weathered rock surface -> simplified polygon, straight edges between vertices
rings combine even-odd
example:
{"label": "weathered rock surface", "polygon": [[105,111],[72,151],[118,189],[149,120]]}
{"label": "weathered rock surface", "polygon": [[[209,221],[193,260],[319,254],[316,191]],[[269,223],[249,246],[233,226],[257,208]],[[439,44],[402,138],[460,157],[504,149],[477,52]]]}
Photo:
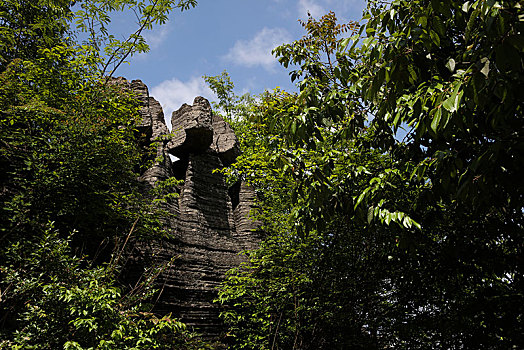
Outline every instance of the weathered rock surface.
{"label": "weathered rock surface", "polygon": [[234,162],[236,158],[240,155],[240,150],[239,146],[238,141],[232,129],[228,123],[224,121],[221,117],[217,115],[212,115],[212,127],[214,131],[213,136],[213,141],[211,145],[211,149],[217,152],[224,166],[228,166]]}
{"label": "weathered rock surface", "polygon": [[182,158],[186,156],[190,153],[197,153],[205,151],[211,144],[213,140],[212,115],[212,110],[209,102],[204,97],[196,97],[192,106],[185,104],[178,110],[173,112],[171,121],[173,136],[168,144],[168,148],[171,153],[177,157]]}
{"label": "weathered rock surface", "polygon": [[249,250],[257,247],[260,240],[260,236],[253,233],[253,229],[261,227],[261,222],[257,221],[253,216],[253,209],[255,209],[256,197],[256,193],[253,187],[244,182],[238,182],[229,190],[232,203],[234,207],[233,214],[236,229],[234,233],[241,241],[244,248]]}
{"label": "weathered rock surface", "polygon": [[[128,268],[136,277],[149,267],[173,261],[170,267],[161,273],[158,279],[161,294],[154,309],[159,312],[172,314],[208,337],[217,337],[223,328],[218,316],[220,308],[212,302],[217,295],[216,289],[228,270],[240,264],[243,259],[239,252],[256,247],[261,238],[259,223],[249,217],[255,206],[256,194],[250,186],[241,182],[228,189],[221,173],[213,171],[232,163],[239,154],[238,142],[230,126],[219,116],[213,114],[208,101],[201,97],[195,98],[192,106],[185,104],[172,115],[173,132],[171,136],[164,122],[162,109],[157,101],[149,96],[147,88],[141,81],[133,81],[127,85],[138,95],[142,119],[141,129],[149,138],[149,142],[158,142],[157,157],[153,166],[142,174],[141,179],[146,185],[155,186],[156,182],[173,176],[185,181],[179,188],[179,198],[165,204],[164,209],[174,215],[164,220],[170,238],[136,245],[129,258]],[[168,154],[176,156],[179,160],[172,162]]]}

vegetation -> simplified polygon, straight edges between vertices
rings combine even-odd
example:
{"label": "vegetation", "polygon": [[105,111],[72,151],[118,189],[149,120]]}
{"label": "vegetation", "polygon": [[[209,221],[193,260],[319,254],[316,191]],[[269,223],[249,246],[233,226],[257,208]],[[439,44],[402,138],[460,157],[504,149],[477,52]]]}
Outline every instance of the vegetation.
{"label": "vegetation", "polygon": [[221,314],[230,326],[236,349],[299,349],[398,348],[413,349],[470,348],[517,349],[523,344],[523,215],[522,198],[523,96],[522,4],[512,1],[476,1],[370,1],[362,24],[354,22],[339,26],[333,13],[304,22],[305,37],[274,51],[300,88],[298,95],[276,91],[263,96],[237,128],[242,138],[244,153],[228,174],[242,178],[258,187],[268,238],[257,251],[249,253],[249,263],[232,271],[220,291],[219,301],[230,306]]}
{"label": "vegetation", "polygon": [[[204,78],[220,99],[215,107],[225,114],[240,138],[243,154],[225,172],[231,181],[244,180],[256,187],[267,238],[256,251],[246,252],[248,262],[230,272],[219,290],[218,301],[224,305],[223,317],[235,349],[519,349],[524,343],[524,227],[523,188],[524,121],[523,2],[513,1],[370,0],[362,21],[339,24],[334,13],[302,22],[306,36],[273,51],[299,88],[298,94],[277,89],[257,97],[235,95],[228,74]],[[129,237],[144,239],[164,235],[156,202],[164,195],[172,196],[173,178],[149,192],[136,179],[152,156],[137,130],[137,104],[131,92],[111,83],[111,74],[133,54],[149,49],[141,32],[166,21],[169,11],[196,6],[195,0],[83,0],[0,0],[0,348],[27,349],[208,349],[171,316],[151,314],[152,281],[165,266],[152,267],[134,289],[126,288],[120,279],[121,259]],[[134,11],[139,22],[136,32],[119,41],[107,31],[113,11]]]}
{"label": "vegetation", "polygon": [[[162,193],[146,193],[137,180],[144,159],[150,157],[137,132],[138,112],[134,96],[120,86],[108,84],[108,66],[113,70],[131,54],[148,49],[140,34],[142,29],[165,20],[168,12],[176,7],[184,9],[195,5],[195,1],[83,1],[72,7],[74,2],[61,0],[41,1],[6,0],[0,3],[0,194],[0,348],[21,349],[141,349],[202,348],[181,323],[167,315],[158,316],[151,313],[149,302],[154,292],[151,281],[163,266],[153,267],[143,277],[143,282],[130,291],[119,280],[121,265],[119,260],[130,235],[142,239],[162,233],[156,207],[151,199]],[[105,30],[111,11],[133,8],[139,17],[139,30],[124,42],[117,41]],[[83,43],[74,40],[83,30],[89,34]],[[75,22],[79,25],[76,31],[71,25]]]}

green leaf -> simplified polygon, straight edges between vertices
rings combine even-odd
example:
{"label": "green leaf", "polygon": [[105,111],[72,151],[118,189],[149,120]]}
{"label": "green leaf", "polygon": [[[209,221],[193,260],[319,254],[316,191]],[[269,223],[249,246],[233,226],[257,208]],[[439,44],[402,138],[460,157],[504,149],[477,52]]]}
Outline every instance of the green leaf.
{"label": "green leaf", "polygon": [[450,72],[454,72],[455,70],[455,66],[456,64],[454,59],[452,58],[450,58],[446,64],[446,69],[447,67]]}
{"label": "green leaf", "polygon": [[427,18],[426,16],[423,16],[419,17],[419,18],[417,23],[424,28],[428,27],[427,26]]}
{"label": "green leaf", "polygon": [[460,89],[463,83],[459,81],[455,86],[453,91],[450,97],[444,101],[443,106],[445,109],[451,113],[453,113],[457,110],[462,96],[462,92],[459,94]]}
{"label": "green leaf", "polygon": [[371,187],[366,187],[363,192],[359,195],[357,202],[355,203],[354,210],[358,209],[357,208],[365,198],[367,195],[372,189]]}
{"label": "green leaf", "polygon": [[438,132],[441,120],[442,114],[442,112],[440,108],[437,108],[434,114],[433,119],[431,123],[431,128],[434,132],[436,134]]}
{"label": "green leaf", "polygon": [[386,213],[385,217],[385,221],[386,225],[390,226],[389,225],[392,219],[393,214],[388,212],[389,213]]}
{"label": "green leaf", "polygon": [[487,78],[490,70],[490,62],[488,58],[486,57],[485,57],[480,60],[480,72]]}
{"label": "green leaf", "polygon": [[368,224],[371,224],[372,220],[373,222],[374,212],[374,207],[372,206],[368,208],[367,219]]}
{"label": "green leaf", "polygon": [[410,74],[411,79],[413,79],[410,81],[415,82],[417,78],[417,75],[414,69],[413,65],[409,64],[411,65],[408,65],[408,70]]}
{"label": "green leaf", "polygon": [[409,217],[408,216],[404,216],[403,220],[402,221],[402,225],[406,228],[410,228],[412,227],[412,223]]}
{"label": "green leaf", "polygon": [[479,13],[480,13],[480,7],[476,7],[474,11],[471,14],[468,20],[468,21],[464,35],[464,36],[466,43],[468,43],[470,39],[472,31],[475,26],[475,22],[477,21]]}
{"label": "green leaf", "polygon": [[451,97],[450,97],[444,101],[442,106],[448,111],[450,112],[454,112],[454,99]]}
{"label": "green leaf", "polygon": [[431,30],[430,31],[430,36],[433,42],[436,46],[440,46],[440,40],[439,36],[435,31]]}
{"label": "green leaf", "polygon": [[351,40],[351,38],[344,38],[340,43],[340,49],[341,51],[345,51]]}
{"label": "green leaf", "polygon": [[433,27],[439,35],[440,36],[444,36],[446,31],[446,29],[442,21],[439,16],[434,16],[432,19],[433,23]]}

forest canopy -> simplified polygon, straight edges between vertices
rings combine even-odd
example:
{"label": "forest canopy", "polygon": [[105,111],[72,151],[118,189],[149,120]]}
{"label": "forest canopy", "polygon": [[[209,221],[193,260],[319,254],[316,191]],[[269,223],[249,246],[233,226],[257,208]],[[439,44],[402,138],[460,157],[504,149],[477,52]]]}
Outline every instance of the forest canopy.
{"label": "forest canopy", "polygon": [[[121,281],[121,257],[130,234],[142,239],[164,235],[159,219],[162,214],[152,199],[162,195],[139,185],[138,176],[151,160],[151,151],[142,145],[136,128],[139,118],[136,98],[128,91],[110,83],[110,74],[132,54],[148,50],[140,32],[156,23],[164,23],[170,10],[195,7],[196,1],[78,1],[60,0],[1,0],[0,5],[0,337],[0,349],[143,349],[202,348],[182,323],[168,315],[153,315],[150,303],[155,292],[151,281],[163,266],[152,267],[144,272],[142,281],[131,289]],[[118,42],[107,30],[111,12],[132,9],[138,16],[138,30],[126,39]]]}
{"label": "forest canopy", "polygon": [[[267,236],[258,249],[246,253],[246,263],[230,271],[217,294],[231,349],[519,349],[524,343],[524,223],[523,190],[524,10],[522,1],[458,1],[424,0],[388,2],[369,0],[363,18],[341,24],[334,13],[301,21],[305,36],[272,51],[297,85],[297,93],[276,89],[255,97],[234,95],[234,85],[227,73],[204,78],[218,97],[215,110],[229,120],[241,142],[242,154],[232,166],[220,170],[233,182],[243,180],[255,187],[259,199],[257,215]],[[149,50],[142,32],[166,21],[170,12],[196,7],[195,0],[83,0],[0,0],[0,348],[29,349],[192,349],[213,347],[194,337],[178,319],[149,312],[159,265],[145,272],[143,283],[130,290],[121,282],[121,258],[129,235],[143,239],[163,237],[162,214],[152,198],[175,192],[170,181],[158,192],[143,187],[137,178],[156,156],[141,143],[136,96],[110,83],[112,74],[133,54]],[[108,30],[112,12],[134,10],[138,22],[135,33],[119,41]]]}
{"label": "forest canopy", "polygon": [[265,94],[249,109],[239,107],[240,121],[235,124],[243,143],[243,154],[227,174],[250,181],[258,190],[267,237],[259,249],[248,254],[249,263],[231,272],[221,290],[219,300],[232,307],[222,313],[237,341],[236,348],[251,349],[462,349],[518,349],[523,343],[523,188],[522,184],[523,126],[523,3],[511,1],[431,1],[369,1],[362,22],[339,23],[334,13],[301,22],[306,34],[300,40],[278,47],[273,51],[300,89],[296,95],[280,91]]}

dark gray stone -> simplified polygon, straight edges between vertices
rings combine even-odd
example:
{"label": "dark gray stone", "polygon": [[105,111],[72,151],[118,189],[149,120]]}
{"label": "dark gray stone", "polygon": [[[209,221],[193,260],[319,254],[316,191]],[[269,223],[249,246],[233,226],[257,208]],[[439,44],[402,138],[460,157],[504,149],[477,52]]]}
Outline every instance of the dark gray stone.
{"label": "dark gray stone", "polygon": [[[256,205],[257,201],[255,189],[245,182],[239,182],[238,189],[238,201],[233,211],[233,216],[236,228],[234,235],[238,242],[241,242],[243,250],[249,250],[256,249],[262,237],[262,232],[260,229],[262,223],[255,218],[257,206]],[[236,197],[232,200],[236,201]]]}
{"label": "dark gray stone", "polygon": [[210,148],[217,152],[224,166],[230,166],[240,154],[240,150],[238,141],[232,129],[228,123],[224,121],[222,117],[213,113],[212,119],[213,135],[213,142]]}
{"label": "dark gray stone", "polygon": [[[165,124],[163,111],[159,102],[149,95],[147,86],[141,80],[134,80],[126,85],[134,92],[139,104],[139,113],[142,118],[138,129],[146,135],[146,147],[155,142],[157,151],[154,160],[154,165],[142,174],[140,179],[152,186],[158,181],[166,179],[173,176],[171,162],[166,147],[168,140],[169,130]],[[124,78],[117,78],[118,84],[125,84],[127,83],[119,80]]]}
{"label": "dark gray stone", "polygon": [[211,144],[213,140],[212,115],[212,110],[209,102],[204,97],[196,97],[192,106],[185,104],[178,110],[173,112],[171,121],[172,125],[172,137],[167,146],[170,153],[181,159],[189,153],[199,153],[205,151]]}
{"label": "dark gray stone", "polygon": [[[148,142],[157,142],[157,157],[152,167],[142,174],[141,179],[146,186],[154,186],[158,182],[173,176],[185,181],[178,189],[180,197],[165,204],[161,207],[172,215],[163,221],[169,234],[169,238],[135,244],[128,256],[127,275],[137,280],[144,270],[153,266],[174,262],[160,274],[157,281],[161,293],[153,311],[161,313],[171,313],[209,338],[217,337],[224,328],[218,317],[220,310],[219,305],[212,302],[217,296],[217,288],[228,270],[239,265],[244,259],[239,253],[244,250],[256,248],[261,238],[260,223],[252,219],[252,213],[255,208],[256,196],[255,191],[245,183],[240,183],[228,190],[223,175],[215,170],[232,163],[239,154],[238,142],[230,126],[220,117],[213,114],[209,102],[201,97],[195,98],[192,106],[184,104],[172,117],[173,132],[169,133],[164,121],[162,109],[157,101],[149,96],[147,88],[140,80],[129,83],[121,81],[134,91],[140,103],[140,113],[142,117],[141,130],[150,136]],[[168,152],[181,159],[172,164]]]}
{"label": "dark gray stone", "polygon": [[135,94],[139,103],[139,113],[142,117],[142,122],[140,123],[140,127],[151,129],[151,141],[156,141],[162,138],[164,138],[169,134],[169,130],[165,124],[163,111],[161,105],[157,100],[150,96],[147,86],[140,80],[134,80],[129,84],[131,89]]}

